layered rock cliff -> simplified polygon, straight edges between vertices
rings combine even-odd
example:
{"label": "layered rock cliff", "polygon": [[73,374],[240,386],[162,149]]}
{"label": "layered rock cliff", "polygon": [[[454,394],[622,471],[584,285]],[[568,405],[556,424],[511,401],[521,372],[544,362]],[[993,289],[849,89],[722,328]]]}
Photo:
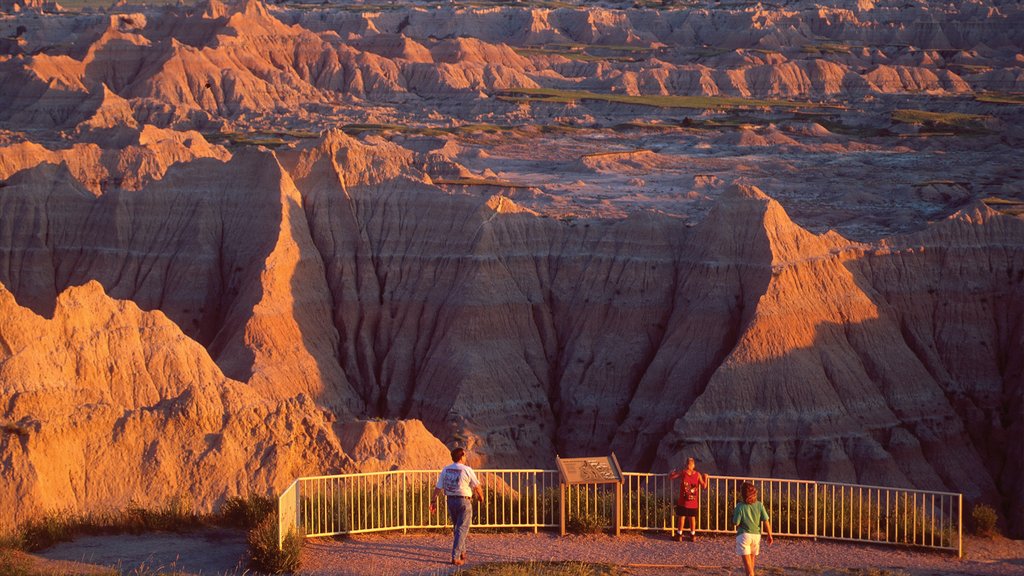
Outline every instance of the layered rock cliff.
{"label": "layered rock cliff", "polygon": [[[95,198],[64,168],[46,164],[18,172],[0,191],[4,239],[0,280],[5,288],[3,391],[7,419],[26,431],[5,436],[3,447],[15,478],[7,499],[51,490],[66,502],[111,502],[146,484],[144,473],[119,491],[101,487],[116,465],[90,466],[88,444],[110,437],[131,468],[163,470],[149,461],[169,462],[206,503],[247,477],[258,487],[275,488],[299,468],[297,456],[257,474],[240,473],[266,460],[250,451],[255,442],[302,451],[303,469],[355,469],[334,428],[362,417],[418,419],[439,439],[468,438],[478,466],[549,465],[553,456],[616,451],[628,469],[665,469],[686,454],[698,454],[709,471],[858,481],[964,491],[968,499],[993,501],[1022,487],[1012,436],[1021,425],[1020,408],[1024,256],[1024,222],[977,206],[914,234],[863,245],[834,234],[814,235],[793,223],[779,204],[754,187],[733,186],[697,226],[656,215],[569,222],[543,218],[494,193],[440,188],[411,166],[412,153],[394,144],[328,133],[322,140],[287,153],[247,152],[170,167],[162,179],[134,191],[111,191]],[[82,442],[82,457],[67,464],[74,472],[55,485],[41,463],[62,450],[51,428]],[[207,451],[195,442],[229,443],[233,458],[207,457],[217,473],[197,474]],[[309,420],[300,439],[275,416],[289,409]],[[238,412],[264,422],[251,428],[226,431]],[[182,445],[157,440],[167,434],[191,438]],[[65,400],[30,400],[49,389]],[[134,424],[136,411],[159,420]],[[201,439],[197,413],[209,418]],[[76,415],[101,408],[108,417]]]}
{"label": "layered rock cliff", "polygon": [[[299,474],[444,465],[447,441],[467,442],[475,466],[552,466],[553,456],[616,452],[626,468],[661,471],[694,454],[709,472],[839,480],[962,491],[968,500],[998,504],[1014,530],[1024,530],[1024,455],[1019,438],[1024,430],[1024,236],[1020,105],[1011,92],[1020,87],[1022,11],[1017,3],[977,0],[953,12],[934,2],[825,3],[800,9],[742,8],[667,10],[471,8],[325,11],[212,1],[201,6],[3,19],[0,52],[0,501],[19,521],[54,506],[86,510],[192,494],[205,510],[234,493],[278,491]],[[602,101],[601,97],[689,95],[793,98],[792,102],[698,100],[682,110],[657,99]],[[540,87],[573,93],[506,92]]]}

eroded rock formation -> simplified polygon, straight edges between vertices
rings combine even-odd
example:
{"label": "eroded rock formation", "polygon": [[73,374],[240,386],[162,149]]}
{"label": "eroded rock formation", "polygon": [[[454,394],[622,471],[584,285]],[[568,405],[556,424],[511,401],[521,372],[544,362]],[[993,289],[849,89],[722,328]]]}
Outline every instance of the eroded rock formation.
{"label": "eroded rock formation", "polygon": [[[4,463],[0,500],[19,521],[54,506],[88,510],[190,494],[207,510],[232,493],[277,491],[301,474],[444,465],[447,441],[467,441],[477,466],[551,466],[553,456],[616,452],[627,469],[663,470],[694,453],[710,472],[840,480],[961,491],[968,500],[1000,504],[1013,529],[1022,529],[1024,400],[1024,221],[1014,212],[1024,200],[1017,104],[975,102],[966,95],[1019,89],[1022,13],[1016,4],[978,0],[953,15],[922,1],[905,10],[885,1],[799,9],[649,10],[498,8],[403,9],[368,13],[212,2],[199,7],[44,17],[0,43],[0,459]],[[657,100],[601,101],[609,95],[783,97],[799,102],[712,103],[660,108]],[[588,97],[516,92],[510,88],[591,91]],[[982,17],[1001,23],[983,37],[971,23]],[[895,15],[935,25],[900,26]]]}

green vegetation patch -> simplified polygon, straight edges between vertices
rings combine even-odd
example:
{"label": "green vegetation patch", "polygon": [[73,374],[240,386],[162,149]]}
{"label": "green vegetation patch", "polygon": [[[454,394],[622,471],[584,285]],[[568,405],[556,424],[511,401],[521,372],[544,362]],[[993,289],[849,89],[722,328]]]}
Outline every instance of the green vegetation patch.
{"label": "green vegetation patch", "polygon": [[346,124],[341,127],[344,132],[351,135],[356,135],[368,132],[409,132],[411,128],[407,125],[393,124]]}
{"label": "green vegetation patch", "polygon": [[619,132],[638,130],[661,132],[677,130],[681,125],[677,123],[667,123],[636,121],[630,121],[617,124],[611,126],[611,130]]}
{"label": "green vegetation patch", "polygon": [[258,130],[249,132],[227,132],[207,133],[203,136],[212,143],[243,146],[263,146],[271,148],[275,148],[297,139],[309,139],[318,138],[320,133],[306,130]]}
{"label": "green vegetation patch", "polygon": [[468,124],[450,128],[443,128],[437,129],[443,132],[455,134],[470,133],[481,133],[495,134],[508,131],[513,130],[513,126],[507,126],[482,123]]}
{"label": "green vegetation patch", "polygon": [[434,180],[434,184],[441,185],[479,186],[487,186],[507,188],[528,188],[528,186],[500,180],[492,180],[473,178],[459,178],[457,179],[440,179]]}
{"label": "green vegetation patch", "polygon": [[523,56],[561,56],[571,60],[584,61],[611,61],[634,62],[651,54],[653,49],[646,46],[618,45],[585,44],[581,43],[553,43],[536,46],[514,47],[515,52]]}
{"label": "green vegetation patch", "polygon": [[959,181],[944,179],[934,179],[932,180],[928,180],[913,184],[914,187],[937,186],[966,186],[970,183],[966,181]]}
{"label": "green vegetation patch", "polygon": [[512,6],[520,8],[524,7],[554,9],[575,7],[574,3],[562,2],[555,0],[529,0],[525,2],[520,2],[516,0],[471,0],[458,3],[461,6],[486,7],[493,7]]}
{"label": "green vegetation patch", "polygon": [[[58,3],[67,11],[75,12],[86,9],[106,9],[111,7],[112,2],[105,0],[63,0]],[[129,0],[122,6],[118,6],[117,11],[130,11],[135,8],[146,6],[166,6],[178,4],[178,0]],[[198,3],[198,0],[185,0],[184,5],[194,5]]]}
{"label": "green vegetation patch", "polygon": [[[1007,215],[1016,216],[1024,215],[1024,201],[991,196],[981,200],[990,208],[994,210]],[[988,512],[983,510],[980,514],[985,514]],[[978,510],[978,505],[974,510]]]}
{"label": "green vegetation patch", "polygon": [[593,158],[626,155],[645,152],[651,152],[651,150],[643,148],[633,148],[635,149],[598,152],[584,154],[581,158]]}
{"label": "green vegetation patch", "polygon": [[1016,105],[1024,105],[1024,94],[1009,94],[987,93],[977,95],[975,99],[979,102]]}
{"label": "green vegetation patch", "polygon": [[752,108],[799,108],[822,107],[822,105],[810,102],[773,99],[752,99],[736,97],[713,96],[643,95],[604,94],[581,90],[567,90],[544,88],[519,88],[503,91],[499,98],[506,101],[523,102],[571,103],[581,101],[593,101],[664,108],[717,109]]}
{"label": "green vegetation patch", "polygon": [[971,74],[979,74],[991,71],[993,67],[984,65],[952,63],[947,65],[949,69],[960,75]]}
{"label": "green vegetation patch", "polygon": [[811,44],[802,46],[801,51],[806,54],[827,55],[836,55],[849,54],[851,51],[851,47],[847,45],[838,43],[822,43],[818,44]]}
{"label": "green vegetation patch", "polygon": [[414,126],[400,124],[347,124],[340,127],[347,134],[354,136],[370,132],[389,132],[427,136],[440,136],[450,134],[458,135],[480,133],[495,134],[512,130],[515,128],[510,126],[479,123],[450,127]]}
{"label": "green vegetation patch", "polygon": [[992,120],[992,116],[950,112],[933,112],[909,109],[897,109],[892,112],[892,121],[900,123],[919,125],[927,132],[951,132],[955,133],[972,132],[984,133],[990,131],[986,124]]}
{"label": "green vegetation patch", "polygon": [[578,562],[534,562],[499,562],[483,564],[455,572],[461,576],[623,576],[628,573],[613,565]]}

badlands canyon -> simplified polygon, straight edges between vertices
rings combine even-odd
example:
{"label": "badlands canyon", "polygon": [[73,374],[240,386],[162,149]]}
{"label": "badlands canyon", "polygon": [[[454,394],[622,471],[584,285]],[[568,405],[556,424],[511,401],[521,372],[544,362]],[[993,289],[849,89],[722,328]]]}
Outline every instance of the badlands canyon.
{"label": "badlands canyon", "polygon": [[448,442],[467,442],[477,467],[553,467],[554,457],[616,453],[626,469],[664,471],[693,454],[707,472],[856,482],[964,492],[965,502],[994,504],[1011,534],[1024,534],[1024,5],[1014,0],[835,0],[599,3],[503,2],[265,4],[255,0],[154,5],[1,1],[0,33],[0,501],[17,523],[54,507],[84,511],[162,502],[185,493],[208,511],[233,494],[277,492],[299,475],[445,465]]}

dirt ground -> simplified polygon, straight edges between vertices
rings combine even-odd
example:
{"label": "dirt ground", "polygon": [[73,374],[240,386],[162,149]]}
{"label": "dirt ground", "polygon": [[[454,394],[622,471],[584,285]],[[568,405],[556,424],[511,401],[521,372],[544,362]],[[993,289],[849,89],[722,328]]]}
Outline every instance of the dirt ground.
{"label": "dirt ground", "polygon": [[[246,541],[244,532],[237,530],[211,529],[188,534],[155,533],[138,535],[113,535],[81,537],[71,542],[61,543],[42,552],[38,555],[47,561],[75,562],[80,564],[70,571],[76,573],[86,573],[85,565],[112,567],[124,574],[242,574],[245,570]],[[36,567],[42,572],[67,573],[67,569],[59,565],[49,566],[41,563]]]}
{"label": "dirt ground", "polygon": [[[690,575],[742,575],[739,564],[733,552],[733,537],[712,536],[699,539],[697,543],[671,541],[667,535],[627,534],[617,537],[602,535],[560,537],[551,533],[472,533],[470,543],[468,568],[485,562],[571,560],[608,563],[623,566],[628,574],[639,576]],[[950,553],[799,539],[777,539],[774,545],[764,548],[758,562],[759,574],[913,576],[964,574],[983,576],[1018,576],[1024,574],[1024,540],[965,538],[965,558],[961,559]],[[244,566],[245,546],[244,534],[238,531],[214,530],[185,535],[163,534],[86,537],[50,548],[39,556],[49,560],[115,567],[125,574],[250,574]],[[447,563],[451,542],[449,533],[422,533],[408,534],[395,533],[309,541],[304,549],[301,575],[331,575],[424,576],[452,574],[455,569]],[[57,573],[66,572],[68,564],[53,565],[48,569],[43,562],[38,567]],[[71,571],[85,573],[84,565],[79,564]]]}

